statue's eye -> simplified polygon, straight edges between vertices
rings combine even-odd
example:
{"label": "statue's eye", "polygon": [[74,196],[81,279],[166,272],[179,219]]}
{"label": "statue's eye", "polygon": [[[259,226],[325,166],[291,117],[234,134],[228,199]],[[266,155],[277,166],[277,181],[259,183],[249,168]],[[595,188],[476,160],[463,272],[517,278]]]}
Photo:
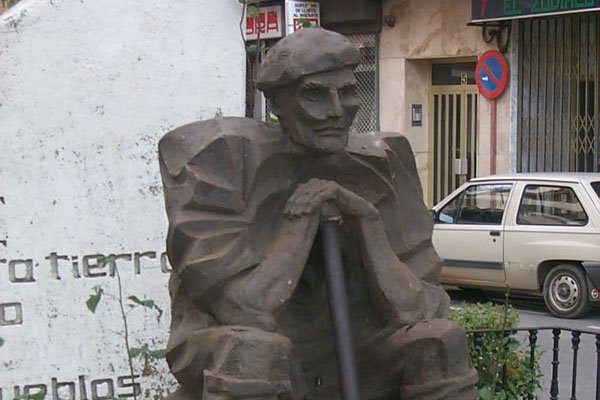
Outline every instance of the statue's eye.
{"label": "statue's eye", "polygon": [[302,98],[310,102],[315,102],[319,100],[322,96],[323,95],[323,91],[315,88],[307,88],[302,90],[300,94]]}
{"label": "statue's eye", "polygon": [[342,99],[347,98],[351,98],[357,96],[356,87],[353,85],[349,86],[346,86],[338,90],[338,96]]}

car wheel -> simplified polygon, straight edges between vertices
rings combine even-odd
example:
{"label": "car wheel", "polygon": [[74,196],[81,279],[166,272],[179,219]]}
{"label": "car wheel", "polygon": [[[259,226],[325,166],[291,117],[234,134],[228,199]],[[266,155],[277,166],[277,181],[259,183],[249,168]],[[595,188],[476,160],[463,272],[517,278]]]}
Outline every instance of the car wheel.
{"label": "car wheel", "polygon": [[588,291],[586,278],[584,272],[578,267],[574,265],[565,264],[554,267],[548,274],[544,282],[544,299],[547,306],[551,313],[558,317],[565,318],[577,318],[581,317],[589,311],[590,305],[588,299]]}

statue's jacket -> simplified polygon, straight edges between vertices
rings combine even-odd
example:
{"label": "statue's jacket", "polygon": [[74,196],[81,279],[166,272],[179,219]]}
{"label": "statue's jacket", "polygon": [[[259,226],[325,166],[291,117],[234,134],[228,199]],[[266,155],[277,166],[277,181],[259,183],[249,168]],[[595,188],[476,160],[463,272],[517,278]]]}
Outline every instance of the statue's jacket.
{"label": "statue's jacket", "polygon": [[[187,125],[170,132],[159,143],[159,153],[169,224],[167,250],[174,270],[170,283],[172,302],[172,320],[169,351],[174,354],[178,348],[184,346],[191,332],[218,325],[210,306],[223,286],[234,277],[249,271],[261,262],[283,219],[283,211],[288,199],[298,185],[312,178],[331,180],[369,201],[378,209],[386,231],[389,243],[394,252],[422,281],[427,291],[425,318],[444,318],[449,299],[438,282],[441,264],[431,244],[432,221],[422,198],[422,191],[412,150],[405,136],[380,132],[351,134],[346,150],[334,156],[319,156],[298,150],[278,125],[242,118],[216,118]],[[280,317],[280,331],[302,345],[306,338],[327,335],[329,331],[326,290],[318,245],[316,239],[303,276],[290,303]],[[358,341],[383,328],[386,322],[379,320],[362,278],[360,247],[352,222],[342,224],[341,238],[354,334]]]}

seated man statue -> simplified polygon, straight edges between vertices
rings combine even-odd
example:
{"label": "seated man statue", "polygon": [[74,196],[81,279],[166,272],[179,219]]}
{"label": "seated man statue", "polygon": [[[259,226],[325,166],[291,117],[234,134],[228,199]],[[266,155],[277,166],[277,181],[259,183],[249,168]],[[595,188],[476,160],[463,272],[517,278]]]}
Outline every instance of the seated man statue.
{"label": "seated man statue", "polygon": [[360,51],[342,35],[318,28],[306,28],[283,38],[268,51],[257,77],[257,87],[265,93],[271,110],[278,118],[279,126],[245,118],[217,118],[183,126],[166,134],[159,143],[160,161],[169,225],[167,249],[173,268],[169,286],[172,302],[172,323],[166,358],[180,386],[170,399],[340,399],[335,352],[319,229],[322,210],[326,204],[337,209],[341,217],[339,232],[361,399],[449,399],[474,400],[477,375],[470,363],[464,331],[445,318],[450,300],[439,283],[441,262],[431,244],[432,220],[424,203],[413,154],[406,137],[381,132],[350,134],[348,130],[359,107],[353,68],[359,62]]}

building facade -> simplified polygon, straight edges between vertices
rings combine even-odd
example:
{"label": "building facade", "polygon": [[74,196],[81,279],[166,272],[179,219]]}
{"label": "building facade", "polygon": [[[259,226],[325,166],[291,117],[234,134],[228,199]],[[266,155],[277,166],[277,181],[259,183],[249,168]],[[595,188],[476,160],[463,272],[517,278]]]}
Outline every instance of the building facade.
{"label": "building facade", "polygon": [[[363,51],[365,62],[356,69],[362,106],[352,129],[359,132],[376,129],[402,133],[408,137],[415,153],[427,203],[433,205],[469,178],[495,173],[546,171],[599,171],[598,132],[598,53],[600,2],[595,0],[541,2],[533,0],[506,1],[502,0],[353,0],[349,2],[320,0],[322,26],[352,37]],[[500,50],[508,64],[508,84],[503,93],[493,102],[480,94],[476,86],[475,71],[477,60],[488,50]]]}
{"label": "building facade", "polygon": [[[547,171],[599,171],[598,138],[598,7],[595,1],[567,2],[550,2],[542,9],[541,2],[521,0],[517,2],[466,0],[447,1],[385,0],[382,5],[383,23],[380,38],[380,123],[382,129],[401,132],[409,138],[415,151],[427,202],[431,205],[438,201],[467,179],[492,173]],[[508,87],[496,101],[489,100],[479,94],[475,84],[475,66],[479,57],[490,48],[503,51],[509,66]]]}
{"label": "building facade", "polygon": [[[483,41],[477,28],[465,25],[470,19],[471,5],[468,0],[451,1],[435,0],[427,2],[408,0],[352,0],[350,5],[340,1],[320,1],[320,26],[343,33],[357,44],[363,54],[363,60],[356,70],[361,107],[351,129],[357,132],[380,130],[402,133],[408,137],[413,146],[427,201],[432,204],[468,178],[489,171],[489,141],[482,132],[489,132],[489,105],[478,97],[474,79],[475,64],[480,53],[495,47]],[[505,94],[496,104],[501,120],[508,120],[511,97]],[[500,145],[498,149],[499,170],[509,169],[508,147]],[[285,9],[289,1],[267,2],[265,6],[280,4]],[[257,116],[260,112],[247,115]]]}

